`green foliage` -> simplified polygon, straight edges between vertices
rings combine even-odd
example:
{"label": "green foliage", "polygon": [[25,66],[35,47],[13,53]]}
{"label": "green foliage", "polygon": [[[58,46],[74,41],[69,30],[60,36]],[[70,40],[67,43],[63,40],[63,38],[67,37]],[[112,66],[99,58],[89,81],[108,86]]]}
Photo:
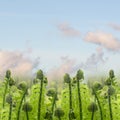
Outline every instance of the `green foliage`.
{"label": "green foliage", "polygon": [[11,72],[12,71],[8,70],[7,69],[5,77],[8,79],[11,77]]}
{"label": "green foliage", "polygon": [[95,102],[94,102],[90,103],[90,105],[88,107],[88,111],[91,112],[95,112],[99,109],[98,108]]}
{"label": "green foliage", "polygon": [[30,103],[26,102],[23,104],[22,110],[25,112],[28,112],[32,111],[32,105]]}
{"label": "green foliage", "polygon": [[110,96],[115,94],[115,88],[111,86],[108,88],[108,95],[110,95]]}
{"label": "green foliage", "polygon": [[40,80],[43,80],[44,74],[43,76],[43,71],[42,70],[38,70],[37,73],[36,78]]}
{"label": "green foliage", "polygon": [[96,91],[103,89],[102,88],[102,87],[101,83],[97,82],[96,81],[93,85],[93,89]]}
{"label": "green foliage", "polygon": [[82,70],[78,70],[76,75],[76,79],[79,80],[84,79],[84,74]]}
{"label": "green foliage", "polygon": [[71,79],[68,73],[67,72],[64,76],[64,82],[66,83],[70,83]]}
{"label": "green foliage", "polygon": [[27,83],[24,81],[20,82],[18,85],[18,89],[24,91],[25,91],[27,87]]}
{"label": "green foliage", "polygon": [[48,110],[47,111],[45,114],[45,115],[44,119],[51,120],[52,118],[52,112]]}
{"label": "green foliage", "polygon": [[15,80],[14,79],[10,77],[9,82],[9,86],[11,86],[15,85]]}
{"label": "green foliage", "polygon": [[60,118],[64,116],[64,111],[60,108],[56,108],[55,112],[55,116],[58,116],[56,117]]}
{"label": "green foliage", "polygon": [[[82,113],[82,119],[84,120],[88,120],[92,119],[97,120],[118,120],[120,119],[120,113],[119,115],[120,107],[120,86],[116,80],[113,69],[112,71],[110,69],[108,78],[102,82],[103,83],[97,81],[97,80],[91,84],[91,88],[83,81],[84,77],[84,74],[82,70],[78,70],[76,76],[71,79],[70,75],[66,73],[64,76],[64,83],[68,83],[63,85],[63,86],[58,84],[58,82],[57,81],[58,87],[61,86],[63,87],[59,88],[50,88],[46,87],[49,81],[44,75],[42,70],[38,70],[38,71],[34,80],[33,79],[33,84],[29,85],[29,87],[28,88],[28,83],[22,79],[21,80],[20,82],[16,82],[11,76],[11,71],[7,69],[4,81],[0,83],[0,120],[33,120],[37,120],[38,118],[38,110],[39,102],[41,103],[40,112],[40,120],[81,120],[80,117],[80,102],[79,100],[81,99]],[[19,117],[19,119],[17,119],[18,111],[20,112]],[[80,91],[80,99],[78,94]],[[72,107],[69,107],[71,103]],[[4,108],[3,105],[3,100],[4,102]],[[78,87],[78,83],[79,85],[79,90]],[[42,88],[41,90],[41,86],[42,84]],[[111,119],[111,115],[112,115],[112,119]],[[101,113],[102,110],[102,115]]]}
{"label": "green foliage", "polygon": [[13,103],[12,102],[12,95],[8,94],[6,97],[6,102],[9,104]]}
{"label": "green foliage", "polygon": [[54,97],[56,93],[55,88],[52,88],[48,90],[46,95],[50,97]]}
{"label": "green foliage", "polygon": [[115,77],[114,72],[115,71],[111,70],[109,72],[109,77],[112,79]]}

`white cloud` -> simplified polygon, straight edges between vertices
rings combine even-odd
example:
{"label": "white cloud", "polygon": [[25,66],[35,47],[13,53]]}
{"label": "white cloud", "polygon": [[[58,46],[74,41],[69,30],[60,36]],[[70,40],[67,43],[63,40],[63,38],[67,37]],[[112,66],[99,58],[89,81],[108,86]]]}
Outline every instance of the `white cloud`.
{"label": "white cloud", "polygon": [[112,23],[110,23],[109,26],[115,30],[120,31],[120,24]]}
{"label": "white cloud", "polygon": [[29,58],[27,57],[25,53],[17,51],[5,51],[1,50],[0,53],[0,73],[2,74],[8,69],[10,69],[11,70],[13,74],[22,75],[24,75],[31,74],[33,69],[40,63],[38,61],[40,60],[37,59],[33,61]]}
{"label": "white cloud", "polygon": [[86,74],[88,72],[93,74],[94,72],[94,74],[100,70],[101,68],[100,67],[101,65],[105,65],[107,63],[108,59],[109,58],[105,57],[104,53],[102,48],[97,48],[95,53],[92,53],[86,60],[86,61],[79,63],[81,64],[76,65],[76,68],[75,66],[74,71],[77,71],[79,69],[83,69],[85,72]]}
{"label": "white cloud", "polygon": [[108,49],[109,50],[115,51],[120,50],[120,41],[113,36],[112,34],[101,32],[88,32],[87,35],[86,35],[84,40],[87,42],[93,43],[103,47],[104,48]]}
{"label": "white cloud", "polygon": [[62,60],[60,65],[49,70],[47,74],[48,80],[50,81],[54,80],[61,81],[59,80],[63,81],[63,77],[65,73],[69,73],[71,75],[76,74],[77,70],[82,69],[86,74],[86,72],[93,73],[97,72],[97,69],[98,71],[100,65],[104,65],[108,59],[106,57],[105,59],[104,53],[102,49],[103,48],[97,48],[95,53],[93,53],[87,58],[85,62],[76,63],[76,60],[72,58],[73,59],[69,59],[69,57],[67,56],[61,57],[61,61]]}
{"label": "white cloud", "polygon": [[68,23],[62,23],[58,25],[58,29],[60,30],[63,35],[70,37],[79,37],[80,35],[80,31],[75,29],[76,28],[71,27]]}
{"label": "white cloud", "polygon": [[69,57],[67,56],[63,57],[61,57],[62,62],[60,66],[56,66],[58,67],[51,69],[50,72],[49,70],[47,75],[49,80],[59,80],[63,78],[61,77],[63,77],[65,73],[71,73],[73,70],[75,64],[75,60],[73,59],[69,59]]}

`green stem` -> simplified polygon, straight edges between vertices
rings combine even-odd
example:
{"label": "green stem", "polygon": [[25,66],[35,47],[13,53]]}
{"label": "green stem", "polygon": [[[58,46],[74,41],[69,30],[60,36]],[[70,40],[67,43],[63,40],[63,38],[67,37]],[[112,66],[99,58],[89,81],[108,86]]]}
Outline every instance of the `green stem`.
{"label": "green stem", "polygon": [[94,111],[92,111],[92,113],[91,120],[95,119],[94,118]]}
{"label": "green stem", "polygon": [[71,83],[69,83],[69,106],[70,104],[69,108],[71,111],[72,107],[72,92],[71,87]]}
{"label": "green stem", "polygon": [[52,118],[50,119],[53,119],[54,107],[56,103],[56,101],[57,93],[55,93],[53,100],[52,107],[51,112],[52,110]]}
{"label": "green stem", "polygon": [[61,117],[59,117],[59,120],[61,120]]}
{"label": "green stem", "polygon": [[3,109],[5,106],[5,99],[7,91],[8,85],[8,80],[6,84],[5,82],[5,88],[3,96]]}
{"label": "green stem", "polygon": [[[72,93],[71,86],[71,82],[70,80],[69,87],[69,111],[73,110],[72,109]],[[71,120],[71,117],[69,113],[69,120]]]}
{"label": "green stem", "polygon": [[109,108],[110,116],[110,120],[113,120],[112,110],[111,99],[110,92],[109,91],[109,87],[108,90],[108,98]]}
{"label": "green stem", "polygon": [[97,101],[99,108],[100,112],[101,120],[103,120],[103,116],[102,109],[100,102],[96,93],[94,89],[93,88],[93,92]]}
{"label": "green stem", "polygon": [[11,120],[12,114],[12,102],[11,100],[9,112],[9,116],[8,120]]}
{"label": "green stem", "polygon": [[26,110],[26,116],[27,120],[29,120],[28,110],[27,112]]}
{"label": "green stem", "polygon": [[42,97],[43,85],[43,80],[41,80],[40,91],[38,104],[38,120],[40,120],[41,114],[41,105]]}
{"label": "green stem", "polygon": [[80,116],[80,120],[82,120],[83,116],[82,118],[82,106],[81,95],[80,88],[80,84],[79,79],[77,82],[78,94],[79,107]]}
{"label": "green stem", "polygon": [[18,109],[17,116],[17,120],[19,120],[20,116],[20,113],[23,101],[25,97],[27,90],[28,89],[26,89],[21,99]]}

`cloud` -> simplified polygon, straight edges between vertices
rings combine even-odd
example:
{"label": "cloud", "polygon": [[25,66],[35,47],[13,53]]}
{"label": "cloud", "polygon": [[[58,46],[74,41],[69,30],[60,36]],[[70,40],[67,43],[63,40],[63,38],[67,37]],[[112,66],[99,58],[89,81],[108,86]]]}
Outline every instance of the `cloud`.
{"label": "cloud", "polygon": [[58,30],[60,30],[63,35],[70,37],[79,37],[80,35],[80,31],[75,29],[68,24],[67,23],[63,23],[58,25]]}
{"label": "cloud", "polygon": [[5,51],[1,50],[0,53],[0,74],[6,73],[4,72],[8,69],[9,69],[11,70],[13,74],[21,75],[25,75],[24,74],[26,75],[29,74],[27,75],[31,74],[33,69],[37,67],[39,63],[39,59],[38,58],[33,61],[29,58],[27,57],[25,53],[17,51]]}
{"label": "cloud", "polygon": [[63,81],[63,77],[65,73],[69,73],[71,75],[76,74],[77,70],[82,69],[85,73],[87,72],[94,73],[98,71],[99,69],[98,67],[101,65],[105,64],[107,62],[108,58],[105,58],[103,50],[100,46],[99,48],[97,48],[95,53],[93,53],[87,58],[85,62],[77,63],[76,65],[76,61],[75,59],[71,59],[67,56],[65,56],[61,57],[61,64],[59,66],[55,67],[54,68],[49,70],[47,74],[48,80],[51,81],[57,80],[58,81]]}
{"label": "cloud", "polygon": [[61,77],[63,77],[65,73],[71,73],[73,70],[75,64],[75,60],[73,59],[69,59],[69,57],[67,56],[63,57],[61,57],[61,63],[62,61],[61,65],[49,70],[47,74],[49,80],[59,80],[63,78]]}
{"label": "cloud", "polygon": [[109,26],[115,30],[120,31],[120,24],[112,23],[110,23]]}
{"label": "cloud", "polygon": [[104,48],[105,48],[109,50],[116,51],[120,50],[120,41],[113,36],[112,34],[101,32],[88,32],[87,35],[86,35],[84,40],[87,42],[93,43],[103,47]]}
{"label": "cloud", "polygon": [[92,71],[92,72],[97,70],[98,68],[101,64],[105,64],[108,59],[109,58],[105,58],[104,55],[103,49],[100,47],[101,48],[97,48],[95,53],[93,53],[87,58],[85,62],[82,62],[74,68],[75,70],[82,69],[86,71]]}

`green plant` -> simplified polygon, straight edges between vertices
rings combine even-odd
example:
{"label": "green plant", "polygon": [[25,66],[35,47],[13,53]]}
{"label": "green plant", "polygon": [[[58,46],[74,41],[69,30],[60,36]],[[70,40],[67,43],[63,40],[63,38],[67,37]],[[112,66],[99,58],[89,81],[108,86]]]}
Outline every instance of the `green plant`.
{"label": "green plant", "polygon": [[42,96],[43,86],[44,78],[43,71],[42,70],[38,70],[37,74],[36,79],[39,79],[41,81],[40,84],[40,91],[38,105],[38,120],[40,120],[41,114],[41,106]]}
{"label": "green plant", "polygon": [[44,119],[51,120],[52,120],[52,112],[51,111],[47,109]]}
{"label": "green plant", "polygon": [[84,74],[82,70],[78,70],[76,76],[77,81],[78,95],[79,106],[80,120],[84,119],[83,118],[82,109],[82,104],[81,95],[80,86],[80,82],[83,78],[84,80]]}
{"label": "green plant", "polygon": [[11,72],[12,71],[8,70],[7,69],[5,77],[5,81],[4,84],[5,82],[5,87],[3,97],[3,109],[5,105],[5,99],[8,87],[10,78],[11,78]]}
{"label": "green plant", "polygon": [[18,89],[19,89],[23,91],[23,94],[21,98],[19,106],[17,112],[17,120],[21,119],[20,118],[20,114],[23,101],[24,100],[28,90],[27,84],[25,82],[21,82],[20,84],[19,82]]}
{"label": "green plant", "polygon": [[[34,80],[34,84],[30,84],[30,82],[26,80],[22,79],[22,82],[15,82],[16,80],[11,77],[11,73],[10,71],[6,71],[5,79],[4,82],[0,81],[0,96],[5,96],[4,109],[3,106],[3,97],[0,97],[0,120],[37,120],[38,118],[38,108],[40,108],[40,116],[39,116],[41,120],[62,120],[73,120],[73,119],[77,120],[81,120],[81,115],[83,120],[115,120],[119,120],[120,116],[118,111],[120,111],[120,92],[119,81],[116,81],[116,80],[113,69],[109,71],[109,76],[107,80],[102,82],[97,82],[100,80],[100,76],[94,83],[92,79],[88,80],[91,81],[91,85],[89,86],[86,81],[82,81],[84,77],[83,71],[79,70],[76,75],[73,79],[71,79],[70,75],[66,73],[64,77],[64,82],[65,84],[60,85],[60,83],[55,81],[54,84],[53,88],[50,88],[50,86],[46,86],[48,82],[46,77],[43,74],[40,70],[37,74],[36,78]],[[41,90],[41,80],[43,81],[43,85]],[[6,84],[7,82],[7,89],[5,93],[5,90]],[[81,113],[82,110],[82,114],[79,113]],[[105,82],[106,84],[103,83]]]}
{"label": "green plant", "polygon": [[109,72],[109,79],[110,83],[109,81],[110,84],[108,84],[108,97],[109,109],[110,115],[110,119],[113,120],[112,108],[111,99],[111,95],[112,95],[114,90],[113,89],[111,86],[114,80],[115,74],[114,76],[114,72],[115,71],[111,70]]}
{"label": "green plant", "polygon": [[50,99],[52,103],[51,111],[50,116],[51,114],[51,120],[53,119],[54,108],[56,103],[56,100],[58,100],[57,93],[57,91],[53,88],[49,89],[47,92],[47,96],[52,97],[52,100]]}
{"label": "green plant", "polygon": [[9,105],[9,116],[8,120],[11,120],[12,114],[12,103],[13,99],[12,101],[12,95],[8,94],[6,97],[6,101]]}
{"label": "green plant", "polygon": [[27,102],[26,101],[23,105],[22,109],[26,114],[26,116],[27,120],[29,120],[29,117],[28,112],[31,112],[32,110],[32,105]]}
{"label": "green plant", "polygon": [[55,116],[58,117],[59,120],[61,120],[61,117],[65,116],[64,115],[64,111],[60,108],[56,108],[55,112]]}
{"label": "green plant", "polygon": [[[71,79],[68,73],[67,72],[64,76],[64,82],[68,84],[69,86],[69,120],[71,120],[75,118],[75,115],[72,114],[74,114],[72,106],[72,94],[71,83]],[[71,113],[71,111],[72,111],[72,112]]]}
{"label": "green plant", "polygon": [[[14,84],[15,86],[15,81],[14,80],[11,76],[11,72],[12,71],[8,70],[7,69],[5,77],[5,81],[4,84],[5,82],[5,87],[3,97],[3,109],[5,106],[5,99],[6,97],[6,101],[9,105],[9,119],[7,120],[11,120],[12,114],[12,105],[13,107],[12,103],[13,104],[12,100],[13,102],[11,92],[11,88]],[[8,90],[9,94],[6,96]]]}
{"label": "green plant", "polygon": [[94,118],[94,113],[98,110],[97,106],[95,102],[92,102],[88,107],[88,111],[91,112],[92,112],[91,120],[95,119]]}
{"label": "green plant", "polygon": [[100,101],[97,95],[97,91],[101,90],[102,89],[102,85],[98,82],[95,82],[92,88],[92,91],[97,101],[99,107],[101,120],[103,120],[103,114],[101,106]]}

